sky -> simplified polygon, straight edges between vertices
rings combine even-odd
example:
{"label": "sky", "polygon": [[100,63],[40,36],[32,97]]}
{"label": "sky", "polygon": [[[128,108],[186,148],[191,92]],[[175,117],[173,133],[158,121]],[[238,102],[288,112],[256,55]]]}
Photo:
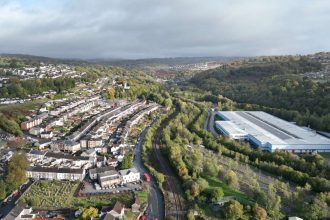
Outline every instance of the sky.
{"label": "sky", "polygon": [[215,56],[249,56],[299,54],[306,54],[330,50],[330,1],[326,0],[183,0],[0,0],[0,53],[12,53],[27,54],[63,58],[74,58],[89,59],[102,58],[106,59],[115,58],[126,58],[131,59],[161,57],[192,57]]}

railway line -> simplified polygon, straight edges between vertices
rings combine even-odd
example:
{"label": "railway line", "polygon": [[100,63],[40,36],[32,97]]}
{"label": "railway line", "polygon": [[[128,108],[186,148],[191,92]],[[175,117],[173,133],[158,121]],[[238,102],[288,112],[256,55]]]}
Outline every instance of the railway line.
{"label": "railway line", "polygon": [[164,174],[165,177],[164,188],[171,202],[169,203],[165,201],[166,206],[165,213],[166,216],[170,216],[174,219],[185,219],[185,209],[183,199],[180,195],[181,191],[180,183],[176,176],[175,172],[173,171],[169,161],[162,155],[160,142],[161,136],[163,130],[174,117],[180,112],[177,106],[176,109],[167,119],[165,119],[157,130],[155,135],[153,139],[153,156],[157,163],[160,172]]}

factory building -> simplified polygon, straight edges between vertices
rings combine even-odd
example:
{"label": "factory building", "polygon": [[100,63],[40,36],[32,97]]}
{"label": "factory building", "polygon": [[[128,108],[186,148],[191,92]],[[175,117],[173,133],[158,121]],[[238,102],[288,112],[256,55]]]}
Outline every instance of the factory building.
{"label": "factory building", "polygon": [[286,121],[267,113],[260,111],[220,111],[216,113],[220,119],[215,122],[216,129],[224,135],[232,139],[249,142],[253,145],[268,151],[273,152],[277,150],[282,150],[296,153],[313,152],[330,152],[330,139],[318,134],[313,129],[298,126],[294,123]]}

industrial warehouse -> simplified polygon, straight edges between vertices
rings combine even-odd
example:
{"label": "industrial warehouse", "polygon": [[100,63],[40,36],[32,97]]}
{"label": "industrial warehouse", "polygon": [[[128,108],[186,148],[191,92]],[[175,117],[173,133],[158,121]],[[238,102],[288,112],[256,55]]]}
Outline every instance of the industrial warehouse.
{"label": "industrial warehouse", "polygon": [[283,150],[297,153],[308,152],[330,152],[330,139],[329,139],[318,134],[315,131],[305,127],[300,127],[293,123],[286,121],[264,112],[260,111],[220,111],[215,114],[221,118],[215,122],[215,126],[223,135],[236,140],[244,140],[250,142],[251,144],[271,152],[278,150]]}

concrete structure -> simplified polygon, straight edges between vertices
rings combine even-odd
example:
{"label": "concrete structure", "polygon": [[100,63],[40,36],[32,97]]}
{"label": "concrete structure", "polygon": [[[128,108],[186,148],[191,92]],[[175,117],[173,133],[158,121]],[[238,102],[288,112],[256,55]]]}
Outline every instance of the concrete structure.
{"label": "concrete structure", "polygon": [[80,143],[70,140],[59,140],[61,141],[57,141],[53,142],[50,146],[52,151],[62,151],[72,153],[74,153],[80,150],[81,149],[80,144]]}
{"label": "concrete structure", "polygon": [[90,179],[95,180],[97,179],[99,174],[105,173],[109,171],[113,171],[114,169],[114,167],[108,166],[104,167],[103,167],[91,169],[89,171],[89,175]]}
{"label": "concrete structure", "polygon": [[304,220],[302,218],[296,217],[288,217],[288,220]]}
{"label": "concrete structure", "polygon": [[113,209],[109,212],[108,212],[104,218],[104,220],[108,220],[123,219],[124,217],[124,210],[125,208],[123,204],[117,201]]}
{"label": "concrete structure", "polygon": [[37,136],[43,132],[45,130],[42,128],[38,127],[34,127],[30,129],[29,132],[31,135]]}
{"label": "concrete structure", "polygon": [[24,130],[28,130],[32,128],[41,124],[43,120],[40,118],[36,117],[36,118],[31,119],[27,121],[22,122],[21,125],[21,129]]}
{"label": "concrete structure", "polygon": [[141,202],[138,197],[135,197],[135,202],[132,204],[131,209],[133,213],[139,213],[140,211],[141,206]]}
{"label": "concrete structure", "polygon": [[83,169],[78,169],[62,168],[42,167],[29,167],[26,173],[28,178],[32,178],[38,180],[42,179],[53,180],[68,180],[72,181],[77,180],[81,181],[84,179],[85,175],[85,170]]}
{"label": "concrete structure", "polygon": [[2,219],[5,220],[21,220],[34,219],[36,216],[35,212],[34,214],[31,207],[27,206],[22,204],[23,205],[17,205]]}
{"label": "concrete structure", "polygon": [[260,111],[221,111],[216,113],[221,119],[220,121],[216,121],[215,126],[223,135],[238,140],[245,140],[250,142],[251,144],[271,152],[278,150],[288,151],[297,153],[310,152],[330,152],[330,139],[329,139],[318,134],[314,131],[308,128],[297,126],[296,124],[286,121],[264,112]]}
{"label": "concrete structure", "polygon": [[40,137],[43,139],[49,139],[53,138],[53,132],[51,131],[52,132],[42,133],[41,132]]}
{"label": "concrete structure", "polygon": [[113,170],[103,173],[99,174],[98,177],[98,181],[102,188],[103,188],[115,185],[121,184],[122,180],[121,177],[117,171]]}
{"label": "concrete structure", "polygon": [[125,183],[136,182],[140,180],[140,173],[135,169],[137,168],[132,168],[130,169],[120,170],[119,173],[122,177],[122,183]]}

